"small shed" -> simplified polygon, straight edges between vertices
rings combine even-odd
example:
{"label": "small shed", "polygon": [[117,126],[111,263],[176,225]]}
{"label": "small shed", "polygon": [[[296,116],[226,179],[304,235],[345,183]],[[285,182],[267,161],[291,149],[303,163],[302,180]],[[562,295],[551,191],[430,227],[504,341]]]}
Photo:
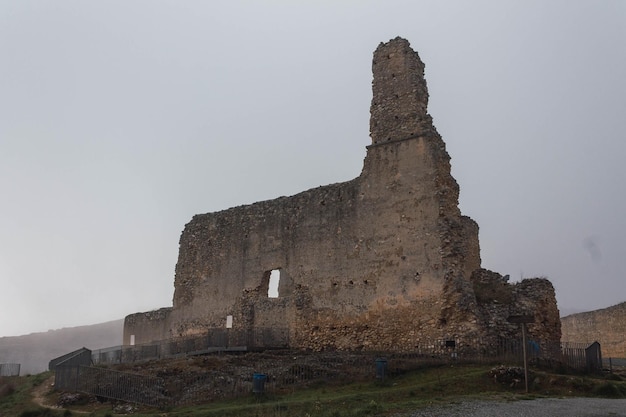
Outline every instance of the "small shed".
{"label": "small shed", "polygon": [[58,366],[64,366],[77,367],[81,365],[86,366],[90,366],[92,363],[92,351],[84,347],[77,350],[56,358],[51,360],[49,363],[49,371],[55,371]]}

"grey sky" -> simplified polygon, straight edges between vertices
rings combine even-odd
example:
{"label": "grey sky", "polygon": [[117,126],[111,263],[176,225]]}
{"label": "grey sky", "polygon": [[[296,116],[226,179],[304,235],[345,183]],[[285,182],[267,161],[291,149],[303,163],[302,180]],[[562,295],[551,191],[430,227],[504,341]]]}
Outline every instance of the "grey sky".
{"label": "grey sky", "polygon": [[516,279],[544,275],[554,283],[561,312],[602,308],[626,300],[626,164],[626,2],[620,1],[247,1],[2,1],[0,10],[0,337],[118,319],[130,313],[171,305],[179,234],[193,215],[291,194],[321,185],[349,180],[359,175],[369,138],[372,54],[377,45],[396,36],[406,37],[425,63],[431,100],[429,110],[452,158],[452,173],[461,186],[460,209],[479,223],[483,266]]}

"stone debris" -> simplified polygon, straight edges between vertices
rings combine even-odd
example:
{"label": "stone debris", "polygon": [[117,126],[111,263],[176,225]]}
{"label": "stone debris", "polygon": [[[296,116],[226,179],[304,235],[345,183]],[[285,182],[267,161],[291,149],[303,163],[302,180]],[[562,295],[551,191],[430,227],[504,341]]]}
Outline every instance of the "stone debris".
{"label": "stone debris", "polygon": [[507,385],[511,387],[515,387],[524,381],[524,369],[520,367],[516,367],[500,365],[500,366],[492,368],[489,372],[489,376],[493,378],[494,382]]}

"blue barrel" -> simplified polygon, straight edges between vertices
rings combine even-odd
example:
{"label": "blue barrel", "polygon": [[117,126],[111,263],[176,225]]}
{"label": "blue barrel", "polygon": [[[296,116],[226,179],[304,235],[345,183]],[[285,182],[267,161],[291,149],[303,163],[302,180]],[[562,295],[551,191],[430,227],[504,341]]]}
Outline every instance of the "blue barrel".
{"label": "blue barrel", "polygon": [[263,393],[264,391],[264,386],[267,379],[267,375],[262,373],[254,373],[253,376],[253,393]]}
{"label": "blue barrel", "polygon": [[387,365],[387,359],[385,358],[378,358],[375,360],[376,366],[376,378],[379,379],[383,380],[385,378]]}

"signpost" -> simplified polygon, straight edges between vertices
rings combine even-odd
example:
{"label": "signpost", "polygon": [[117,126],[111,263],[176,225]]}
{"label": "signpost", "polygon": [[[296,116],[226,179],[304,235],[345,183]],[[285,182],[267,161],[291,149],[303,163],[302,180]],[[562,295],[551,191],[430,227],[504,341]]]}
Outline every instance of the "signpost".
{"label": "signpost", "polygon": [[528,375],[527,360],[527,356],[526,327],[526,323],[534,323],[534,316],[524,315],[512,315],[507,318],[507,321],[511,323],[520,323],[522,326],[522,332],[523,354],[524,371],[525,379],[525,385],[526,393],[530,392],[529,391],[528,386]]}

